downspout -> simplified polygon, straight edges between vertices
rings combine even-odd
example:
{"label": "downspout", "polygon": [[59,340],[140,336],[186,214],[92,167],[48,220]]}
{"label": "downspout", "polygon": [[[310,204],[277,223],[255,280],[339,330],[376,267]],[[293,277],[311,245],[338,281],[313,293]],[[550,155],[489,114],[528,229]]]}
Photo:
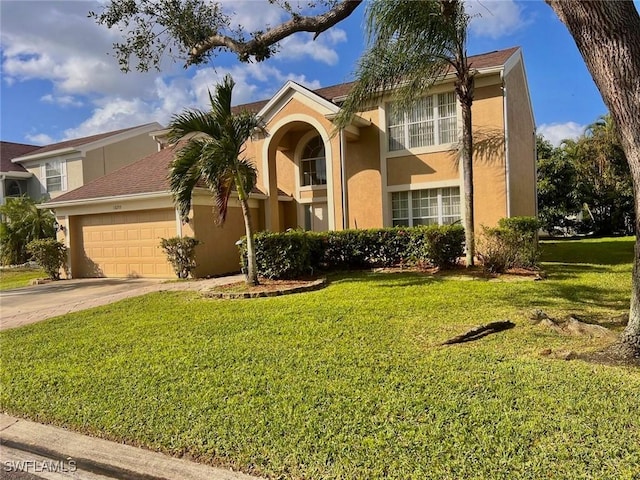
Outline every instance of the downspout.
{"label": "downspout", "polygon": [[340,148],[340,166],[341,184],[342,218],[342,229],[348,229],[348,216],[347,193],[347,182],[345,168],[345,155],[346,149],[344,131],[342,128],[339,132]]}
{"label": "downspout", "polygon": [[501,70],[500,76],[502,81],[503,103],[504,136],[505,148],[504,146],[505,162],[505,177],[506,199],[506,216],[507,218],[511,217],[510,185],[510,168],[508,123],[507,100],[507,91],[504,80],[504,70]]}

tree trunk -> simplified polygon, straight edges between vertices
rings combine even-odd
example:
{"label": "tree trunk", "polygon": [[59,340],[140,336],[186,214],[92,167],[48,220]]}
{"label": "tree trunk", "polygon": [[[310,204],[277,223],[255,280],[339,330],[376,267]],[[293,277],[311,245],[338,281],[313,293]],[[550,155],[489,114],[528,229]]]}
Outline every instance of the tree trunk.
{"label": "tree trunk", "polygon": [[242,183],[236,180],[236,187],[244,218],[247,247],[247,263],[246,284],[254,286],[259,284],[257,272],[257,265],[255,253],[255,244],[251,222],[251,216],[250,207],[248,201],[248,197],[243,187]]}
{"label": "tree trunk", "polygon": [[461,43],[458,50],[455,62],[456,74],[455,91],[462,108],[462,123],[463,123],[461,152],[463,171],[464,195],[464,220],[466,255],[466,267],[474,266],[475,252],[474,202],[473,165],[472,105],[474,94],[474,77],[470,71],[465,52]]}
{"label": "tree trunk", "polygon": [[466,267],[474,266],[475,250],[474,208],[473,177],[472,144],[471,121],[471,107],[463,103],[462,108],[463,130],[462,137],[462,160],[463,168],[464,194],[464,206],[465,210],[464,215],[465,240],[466,250]]}
{"label": "tree trunk", "polygon": [[619,130],[623,149],[630,167],[634,188],[636,232],[636,240],[629,322],[621,337],[622,343],[633,353],[640,356],[640,243],[638,235],[640,234],[640,16],[632,1],[602,1],[546,0],[570,32]]}

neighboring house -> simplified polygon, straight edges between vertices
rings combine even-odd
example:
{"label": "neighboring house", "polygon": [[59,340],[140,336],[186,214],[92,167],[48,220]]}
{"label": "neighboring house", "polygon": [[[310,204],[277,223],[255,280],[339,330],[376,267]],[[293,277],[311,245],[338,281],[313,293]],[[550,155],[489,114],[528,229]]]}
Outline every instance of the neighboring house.
{"label": "neighboring house", "polygon": [[[22,194],[26,194],[36,200],[54,198],[135,161],[142,157],[158,150],[157,142],[148,134],[162,127],[157,122],[139,126],[33,148],[10,156],[10,162],[27,175]],[[5,161],[3,151],[3,171]]]}
{"label": "neighboring house", "polygon": [[39,146],[2,141],[0,144],[0,205],[4,204],[7,197],[19,197],[28,193],[28,181],[33,175],[21,165],[13,163],[11,159],[27,154],[40,148]]}
{"label": "neighboring house", "polygon": [[[355,117],[349,126],[335,133],[333,121],[352,84],[342,84],[313,91],[289,81],[269,100],[235,107],[256,112],[264,119],[268,135],[248,142],[245,154],[254,160],[258,171],[258,190],[251,199],[256,228],[277,231],[295,228],[318,230],[454,223],[462,221],[463,177],[457,148],[461,130],[461,114],[450,75],[433,87],[429,95],[417,100],[411,111],[395,113],[387,96]],[[243,234],[240,206],[233,203],[224,228],[215,227],[211,195],[203,188],[196,193],[189,224],[180,223],[166,182],[167,168],[175,152],[169,146],[159,152],[48,202],[68,231],[60,237],[70,247],[72,276],[167,276],[172,272],[158,246],[160,238],[186,234],[199,237],[197,277],[238,271],[238,255],[234,244]],[[477,73],[473,108],[475,227],[492,226],[502,217],[536,214],[535,126],[521,50],[512,48],[468,58]]]}

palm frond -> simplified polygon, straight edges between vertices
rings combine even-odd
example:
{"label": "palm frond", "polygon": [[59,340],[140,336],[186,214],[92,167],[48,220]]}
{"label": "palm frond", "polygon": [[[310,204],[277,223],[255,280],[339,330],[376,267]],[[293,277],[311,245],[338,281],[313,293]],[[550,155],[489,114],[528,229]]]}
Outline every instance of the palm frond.
{"label": "palm frond", "polygon": [[223,126],[231,119],[232,115],[231,105],[232,99],[232,91],[235,84],[231,76],[226,74],[221,84],[216,85],[215,97],[209,91],[209,96],[211,104],[211,115],[215,122],[222,126]]}
{"label": "palm frond", "polygon": [[174,115],[169,124],[169,139],[170,143],[176,143],[186,137],[192,136],[195,134],[203,134],[210,137],[215,137],[220,135],[220,126],[214,120],[208,112],[204,112],[196,109],[190,109],[178,114]]}
{"label": "palm frond", "polygon": [[203,147],[207,142],[202,139],[195,139],[190,140],[178,150],[171,164],[168,177],[171,191],[173,195],[175,203],[183,220],[187,219],[191,206],[191,200],[193,191],[200,177],[200,168],[201,154]]}
{"label": "palm frond", "polygon": [[442,15],[443,2],[434,0],[374,0],[369,3],[367,11],[367,32],[368,47],[358,64],[355,75],[357,82],[347,98],[335,122],[339,128],[347,125],[354,114],[390,92],[402,109],[408,107],[416,97],[424,94],[440,79],[445,75],[461,41],[466,38],[466,16],[461,2],[452,2],[454,8],[450,13],[454,17]]}
{"label": "palm frond", "polygon": [[245,158],[240,158],[237,163],[236,169],[237,168],[239,177],[242,179],[244,191],[248,196],[257,184],[257,171],[255,165],[249,159]]}

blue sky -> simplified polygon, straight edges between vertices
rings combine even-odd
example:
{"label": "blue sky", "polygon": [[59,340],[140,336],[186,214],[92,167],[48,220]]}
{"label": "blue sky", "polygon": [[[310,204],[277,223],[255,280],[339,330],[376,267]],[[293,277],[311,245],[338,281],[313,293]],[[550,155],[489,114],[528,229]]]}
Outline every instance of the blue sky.
{"label": "blue sky", "polygon": [[[289,79],[313,88],[349,81],[363,47],[363,5],[348,19],[313,41],[310,34],[298,34],[284,41],[276,57],[260,64],[240,64],[233,55],[221,54],[210,64],[184,69],[181,64],[165,59],[160,72],[122,74],[111,52],[111,44],[118,39],[117,33],[97,25],[87,17],[88,11],[100,9],[100,2],[72,1],[23,1],[1,0],[0,5],[0,48],[2,52],[0,136],[2,140],[25,143],[44,144],[103,132],[154,121],[166,124],[170,116],[188,106],[205,107],[207,91],[226,73],[231,73],[236,81],[236,104],[268,98]],[[556,144],[563,138],[573,138],[607,111],[570,35],[548,6],[541,1],[487,0],[468,0],[468,9],[474,15],[468,47],[470,55],[515,46],[522,46],[536,121],[539,131]],[[224,1],[225,9],[234,13],[235,20],[251,29],[278,24],[286,13],[263,0]]]}

